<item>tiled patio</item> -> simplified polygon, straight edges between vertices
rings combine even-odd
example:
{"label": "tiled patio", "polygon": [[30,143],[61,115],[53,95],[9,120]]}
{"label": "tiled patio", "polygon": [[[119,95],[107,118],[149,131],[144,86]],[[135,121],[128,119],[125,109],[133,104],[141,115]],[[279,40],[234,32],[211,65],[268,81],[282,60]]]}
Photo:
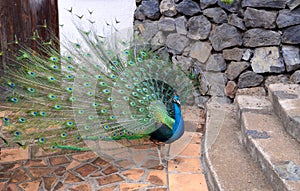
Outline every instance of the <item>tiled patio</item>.
{"label": "tiled patio", "polygon": [[92,152],[88,152],[77,154],[68,154],[60,156],[52,156],[29,160],[27,151],[20,148],[16,149],[6,149],[1,151],[0,184],[1,190],[69,190],[99,190],[103,191],[124,190],[138,190],[142,189],[152,191],[169,190],[173,191],[188,190],[203,191],[207,190],[204,176],[201,172],[200,161],[200,145],[201,133],[189,133],[194,136],[193,140],[180,155],[168,162],[168,167],[164,169],[158,166],[154,167],[135,168],[126,170],[126,164],[122,167],[116,167],[98,157]]}
{"label": "tiled patio", "polygon": [[0,171],[0,190],[10,191],[21,190],[39,191],[50,190],[55,190],[86,191],[90,190],[94,191],[114,191],[118,190],[125,191],[137,190],[158,191],[170,190],[171,191],[207,191],[204,175],[202,174],[200,158],[202,133],[200,132],[203,124],[199,124],[197,132],[185,132],[185,136],[191,140],[183,151],[174,158],[169,160],[166,169],[159,165],[159,160],[148,160],[138,167],[132,167],[132,164],[125,161],[113,161],[109,163],[104,160],[91,151],[80,153],[67,153],[63,155],[49,155],[40,151],[37,151],[32,148],[27,149],[17,148],[6,148],[1,150]]}

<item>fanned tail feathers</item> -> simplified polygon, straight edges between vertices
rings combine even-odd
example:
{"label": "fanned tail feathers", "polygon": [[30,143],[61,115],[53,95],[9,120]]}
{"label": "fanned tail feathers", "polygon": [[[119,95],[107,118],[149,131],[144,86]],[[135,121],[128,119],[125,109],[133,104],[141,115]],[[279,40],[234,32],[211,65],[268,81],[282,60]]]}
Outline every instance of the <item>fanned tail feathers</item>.
{"label": "fanned tail feathers", "polygon": [[[1,139],[8,144],[14,143],[24,146],[31,144],[36,144],[47,150],[57,148],[79,150],[85,150],[95,147],[101,147],[100,141],[119,142],[123,145],[127,144],[125,140],[141,140],[147,137],[160,126],[156,125],[164,122],[172,124],[174,116],[172,101],[174,94],[178,94],[183,104],[193,89],[193,84],[182,70],[170,62],[162,59],[147,44],[136,38],[125,40],[117,38],[119,32],[109,37],[103,37],[97,34],[95,30],[84,31],[76,24],[82,42],[74,42],[68,41],[60,46],[67,52],[62,54],[53,44],[59,44],[59,40],[53,36],[50,41],[44,42],[38,38],[37,31],[31,39],[36,43],[39,51],[19,45],[20,51],[14,58],[10,59],[10,65],[6,66],[5,73],[1,78],[0,86],[4,93],[1,97],[5,100],[0,106],[2,112]],[[112,149],[111,145],[101,150]]]}

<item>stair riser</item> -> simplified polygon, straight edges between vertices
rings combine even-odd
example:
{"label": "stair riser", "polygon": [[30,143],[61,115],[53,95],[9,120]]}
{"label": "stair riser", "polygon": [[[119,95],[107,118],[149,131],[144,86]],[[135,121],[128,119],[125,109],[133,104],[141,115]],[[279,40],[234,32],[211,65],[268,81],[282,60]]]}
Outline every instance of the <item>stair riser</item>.
{"label": "stair riser", "polygon": [[244,115],[240,114],[241,118],[241,123],[242,139],[243,143],[247,150],[250,154],[253,160],[257,162],[261,168],[261,169],[275,191],[289,191],[289,190],[286,186],[282,181],[282,180],[275,171],[275,168],[270,161],[269,161],[263,156],[262,151],[259,151],[259,147],[255,145],[255,143],[252,138],[248,137],[246,133],[247,129],[246,130],[245,124],[243,120],[243,116]]}
{"label": "stair riser", "polygon": [[210,163],[207,155],[205,154],[207,153],[203,153],[202,160],[204,164],[206,169],[205,170],[205,176],[207,184],[209,191],[223,191],[223,188],[222,190],[221,186],[216,179],[217,177],[211,163]]}
{"label": "stair riser", "polygon": [[271,91],[270,92],[269,96],[273,106],[274,110],[276,114],[281,120],[287,132],[300,143],[300,123],[296,121],[291,117],[289,116],[280,103],[278,97],[273,93],[275,92]]}

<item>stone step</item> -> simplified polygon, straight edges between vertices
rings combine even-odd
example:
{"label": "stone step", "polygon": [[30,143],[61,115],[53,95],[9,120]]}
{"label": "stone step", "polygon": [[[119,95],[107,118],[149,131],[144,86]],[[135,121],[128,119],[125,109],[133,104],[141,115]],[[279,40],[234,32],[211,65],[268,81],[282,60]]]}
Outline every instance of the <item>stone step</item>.
{"label": "stone step", "polygon": [[241,130],[244,144],[254,160],[258,162],[262,170],[275,191],[300,191],[300,144],[287,133],[278,117],[274,113],[272,105],[267,97],[243,96],[238,96],[236,99],[238,106],[241,123]]}
{"label": "stone step", "polygon": [[250,191],[256,190],[263,191],[271,191],[272,188],[260,169],[257,163],[253,161],[243,145],[241,139],[241,133],[236,113],[237,111],[234,105],[224,104],[221,105],[213,102],[208,104],[207,108],[206,129],[205,137],[202,146],[202,163],[205,168],[204,171],[209,189],[213,191],[223,190],[227,191],[239,191],[237,190]]}
{"label": "stone step", "polygon": [[294,138],[299,142],[300,142],[300,85],[294,84],[290,84],[286,85],[282,84],[271,84],[269,87],[269,94],[274,110],[276,114],[281,120],[287,132]]}

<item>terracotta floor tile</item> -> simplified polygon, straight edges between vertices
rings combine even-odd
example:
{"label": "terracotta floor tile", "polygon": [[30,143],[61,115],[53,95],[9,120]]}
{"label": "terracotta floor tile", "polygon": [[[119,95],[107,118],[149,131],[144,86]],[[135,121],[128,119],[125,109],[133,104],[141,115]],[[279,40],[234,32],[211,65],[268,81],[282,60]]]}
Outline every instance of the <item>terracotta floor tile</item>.
{"label": "terracotta floor tile", "polygon": [[103,188],[102,188],[97,191],[113,191],[119,186],[111,186]]}
{"label": "terracotta floor tile", "polygon": [[21,162],[14,162],[10,163],[2,163],[1,166],[0,172],[6,173],[7,172],[11,171],[20,167],[20,165],[21,167],[23,163]]}
{"label": "terracotta floor tile", "polygon": [[5,149],[1,149],[0,156],[0,163],[4,162],[8,162],[20,160],[27,160],[28,158],[28,148],[24,149],[20,148],[9,148]]}
{"label": "terracotta floor tile", "polygon": [[143,168],[152,169],[160,169],[159,162],[158,158],[157,160],[151,159],[147,160],[142,166]]}
{"label": "terracotta floor tile", "polygon": [[158,185],[166,185],[167,183],[166,176],[166,172],[162,170],[150,170],[150,171],[147,177],[147,181],[151,183],[151,184]]}
{"label": "terracotta floor tile", "polygon": [[25,165],[25,166],[30,167],[46,167],[47,165],[43,159],[39,159],[35,160],[28,160]]}
{"label": "terracotta floor tile", "polygon": [[93,173],[89,176],[92,177],[102,177],[104,175],[99,171],[97,171]]}
{"label": "terracotta floor tile", "polygon": [[67,158],[66,156],[60,156],[56,157],[53,157],[49,158],[50,164],[53,166],[59,165],[66,164],[70,162]]}
{"label": "terracotta floor tile", "polygon": [[13,174],[11,180],[11,182],[15,183],[18,182],[18,183],[26,181],[31,179],[27,173],[26,173],[24,169],[16,169]]}
{"label": "terracotta floor tile", "polygon": [[53,173],[54,174],[58,176],[63,176],[66,172],[66,167],[62,166],[60,166],[54,170]]}
{"label": "terracotta floor tile", "polygon": [[105,170],[101,171],[106,175],[112,174],[113,173],[118,172],[118,169],[117,168],[113,166],[111,166],[107,167]]}
{"label": "terracotta floor tile", "polygon": [[145,184],[129,183],[122,183],[118,186],[120,186],[120,191],[137,191],[148,186],[149,186],[149,184]]}
{"label": "terracotta floor tile", "polygon": [[[6,173],[0,173],[0,180],[6,179],[10,179],[11,177],[11,173],[9,171]],[[1,182],[2,182],[2,181],[1,180]],[[1,190],[1,189],[0,188],[0,190]]]}
{"label": "terracotta floor tile", "polygon": [[167,188],[150,188],[148,189],[146,190],[148,191],[167,191]]}
{"label": "terracotta floor tile", "polygon": [[78,166],[81,164],[80,162],[73,160],[67,167],[66,169],[69,170]]}
{"label": "terracotta floor tile", "polygon": [[199,157],[200,155],[200,151],[201,153],[200,149],[201,145],[199,144],[190,144],[178,155],[183,156],[192,156]]}
{"label": "terracotta floor tile", "polygon": [[74,171],[78,173],[83,177],[85,177],[97,170],[99,169],[97,168],[96,167],[89,164],[86,164],[80,167],[75,170]]}
{"label": "terracotta floor tile", "polygon": [[193,137],[191,143],[192,144],[201,144],[202,139],[203,135],[202,133],[198,132],[193,132]]}
{"label": "terracotta floor tile", "polygon": [[169,181],[170,191],[208,191],[205,179],[203,174],[169,174]]}
{"label": "terracotta floor tile", "polygon": [[20,187],[26,191],[38,191],[39,188],[41,183],[41,180],[35,180],[37,181],[29,182],[25,182],[18,185]]}
{"label": "terracotta floor tile", "polygon": [[122,160],[115,163],[117,164],[117,165],[122,168],[127,169],[130,167],[132,167],[134,164],[135,163],[129,160]]}
{"label": "terracotta floor tile", "polygon": [[0,190],[4,190],[4,187],[6,183],[4,182],[0,182]]}
{"label": "terracotta floor tile", "polygon": [[141,169],[129,169],[131,170],[124,171],[122,174],[128,178],[135,181],[139,180],[144,174],[145,172],[145,170]]}
{"label": "terracotta floor tile", "polygon": [[97,156],[94,152],[90,151],[89,152],[85,152],[80,154],[72,155],[72,158],[80,161],[85,161],[93,159],[97,157]]}
{"label": "terracotta floor tile", "polygon": [[9,184],[8,185],[6,191],[18,191],[19,190],[16,184],[15,183],[11,183]]}
{"label": "terracotta floor tile", "polygon": [[56,183],[58,179],[57,177],[45,177],[43,178],[44,182],[44,186],[47,191],[49,191],[53,188]]}
{"label": "terracotta floor tile", "polygon": [[146,157],[147,159],[148,153],[147,151],[140,151],[142,152],[133,154],[132,158],[136,164],[139,164],[143,161],[145,161]]}
{"label": "terracotta floor tile", "polygon": [[91,191],[91,188],[89,183],[85,183],[83,184],[74,186],[68,189],[71,191]]}
{"label": "terracotta floor tile", "polygon": [[101,178],[97,179],[98,183],[100,184],[98,185],[106,185],[112,183],[119,182],[123,181],[123,179],[120,175],[116,174],[115,174]]}
{"label": "terracotta floor tile", "polygon": [[186,172],[201,173],[200,159],[198,158],[187,158],[177,157],[177,158],[170,160],[168,164],[168,171]]}
{"label": "terracotta floor tile", "polygon": [[92,163],[93,164],[98,165],[96,166],[102,167],[108,164],[108,162],[104,160],[99,157],[95,159]]}
{"label": "terracotta floor tile", "polygon": [[65,180],[65,183],[69,183],[80,182],[84,180],[82,179],[76,175],[68,171],[67,172]]}
{"label": "terracotta floor tile", "polygon": [[65,190],[64,185],[60,182],[58,182],[55,186],[53,190],[56,191],[64,191]]}
{"label": "terracotta floor tile", "polygon": [[56,169],[52,167],[31,167],[30,166],[29,171],[35,179],[36,178],[42,177],[48,174],[50,174]]}

